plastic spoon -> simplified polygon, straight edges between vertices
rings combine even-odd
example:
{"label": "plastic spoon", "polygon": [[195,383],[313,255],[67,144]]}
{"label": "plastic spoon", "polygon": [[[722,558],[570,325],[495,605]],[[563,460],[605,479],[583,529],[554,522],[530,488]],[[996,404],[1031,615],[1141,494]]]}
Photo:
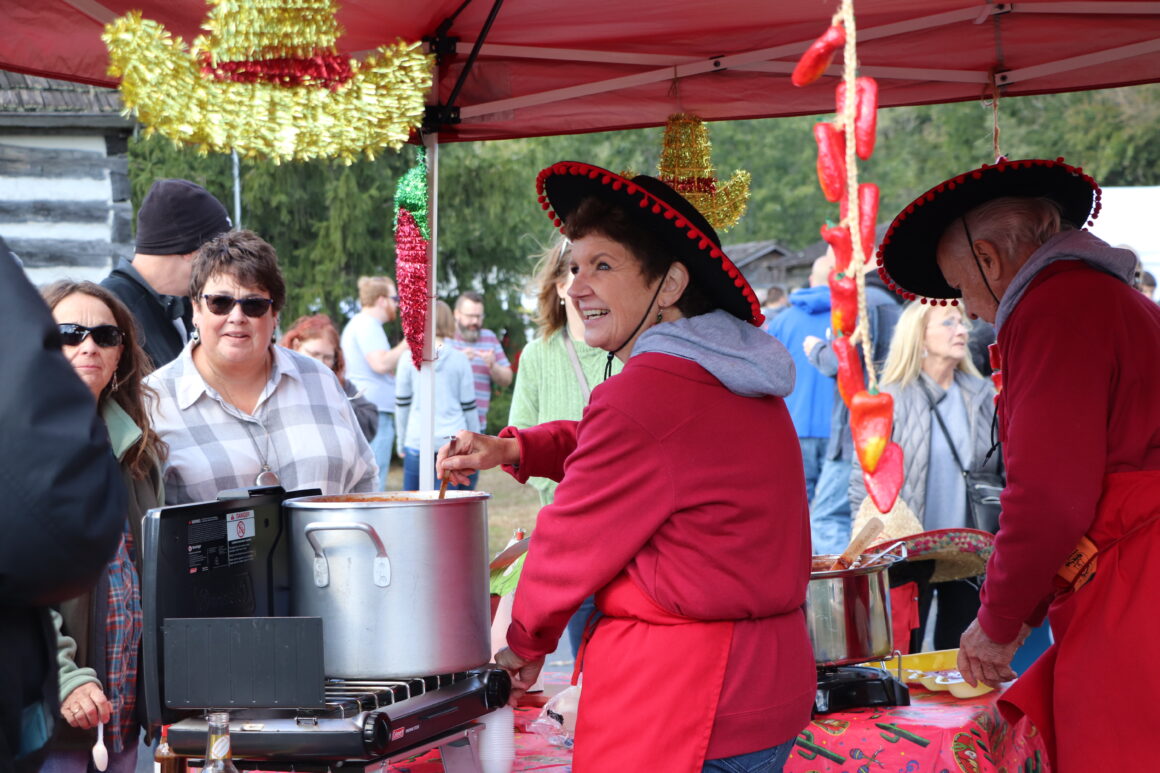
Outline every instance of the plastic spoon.
{"label": "plastic spoon", "polygon": [[108,751],[104,743],[103,736],[103,723],[97,724],[97,739],[92,748],[92,756],[95,767],[100,771],[106,771],[108,764]]}

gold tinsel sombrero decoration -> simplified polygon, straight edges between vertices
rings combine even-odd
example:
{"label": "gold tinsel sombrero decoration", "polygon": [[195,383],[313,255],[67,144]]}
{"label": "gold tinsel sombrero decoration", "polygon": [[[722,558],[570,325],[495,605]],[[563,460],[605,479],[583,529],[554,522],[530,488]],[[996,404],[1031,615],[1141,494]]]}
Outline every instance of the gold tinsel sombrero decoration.
{"label": "gold tinsel sombrero decoration", "polygon": [[[737,223],[745,212],[749,198],[750,172],[737,169],[727,183],[719,183],[711,159],[711,146],[708,130],[701,118],[691,113],[673,113],[667,118],[656,178],[664,182],[694,206],[715,230],[726,231]],[[628,179],[638,176],[634,170],[629,169],[621,172],[621,177]]]}
{"label": "gold tinsel sombrero decoration", "polygon": [[657,176],[695,206],[715,229],[726,230],[736,224],[744,213],[748,201],[751,176],[747,171],[737,169],[727,183],[719,183],[714,174],[708,130],[701,118],[690,113],[679,113],[668,116]]}
{"label": "gold tinsel sombrero decoration", "polygon": [[135,10],[109,24],[103,36],[110,53],[110,74],[121,77],[121,93],[126,109],[135,110],[147,133],[156,131],[172,139],[197,146],[201,151],[230,152],[278,161],[337,158],[350,162],[359,157],[373,158],[383,148],[399,149],[422,119],[431,78],[432,57],[422,52],[420,42],[382,46],[362,62],[337,54],[336,42],[341,33],[332,0],[208,0],[211,9],[202,27],[209,34],[198,36],[190,46]]}

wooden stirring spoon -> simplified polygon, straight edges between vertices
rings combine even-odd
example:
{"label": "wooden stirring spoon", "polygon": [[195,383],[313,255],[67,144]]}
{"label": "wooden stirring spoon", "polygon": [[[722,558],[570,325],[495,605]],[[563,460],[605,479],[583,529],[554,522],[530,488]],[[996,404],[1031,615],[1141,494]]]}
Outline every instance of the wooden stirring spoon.
{"label": "wooden stirring spoon", "polygon": [[857,561],[861,554],[878,536],[884,528],[884,522],[879,517],[872,517],[853,538],[844,552],[838,557],[830,568],[830,571],[849,569]]}
{"label": "wooden stirring spoon", "polygon": [[[438,499],[444,499],[445,497],[449,479],[448,471],[444,469],[444,473],[439,490]],[[456,450],[456,438],[452,437],[450,440],[448,452],[448,456],[454,455]]]}

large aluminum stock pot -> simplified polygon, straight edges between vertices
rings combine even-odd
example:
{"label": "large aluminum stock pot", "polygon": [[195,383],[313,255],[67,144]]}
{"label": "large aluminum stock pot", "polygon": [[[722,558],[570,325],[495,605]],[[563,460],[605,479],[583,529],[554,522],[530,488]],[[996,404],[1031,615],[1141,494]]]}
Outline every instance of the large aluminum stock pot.
{"label": "large aluminum stock pot", "polygon": [[295,498],[283,503],[289,515],[292,563],[292,615],[322,617],[326,676],[353,679],[424,676],[464,671],[490,662],[490,619],[486,492],[448,491],[444,500],[433,491],[359,494]]}
{"label": "large aluminum stock pot", "polygon": [[889,656],[893,650],[889,588],[887,569],[905,556],[886,554],[873,557],[873,562],[863,566],[872,556],[863,555],[852,569],[828,571],[837,556],[813,556],[814,566],[807,589],[807,624],[817,666],[829,666],[857,663]]}

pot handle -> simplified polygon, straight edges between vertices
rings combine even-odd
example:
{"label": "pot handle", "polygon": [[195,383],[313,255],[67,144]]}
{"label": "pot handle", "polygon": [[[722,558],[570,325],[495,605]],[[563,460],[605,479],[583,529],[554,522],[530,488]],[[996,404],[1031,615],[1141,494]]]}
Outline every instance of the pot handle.
{"label": "pot handle", "polygon": [[316,586],[320,588],[325,587],[329,584],[329,570],[327,558],[315,535],[316,532],[327,531],[343,531],[356,530],[367,534],[376,549],[376,555],[372,562],[373,581],[376,586],[385,587],[390,586],[391,576],[391,565],[383,542],[373,527],[366,522],[311,522],[304,527],[304,535],[314,551],[314,578]]}

